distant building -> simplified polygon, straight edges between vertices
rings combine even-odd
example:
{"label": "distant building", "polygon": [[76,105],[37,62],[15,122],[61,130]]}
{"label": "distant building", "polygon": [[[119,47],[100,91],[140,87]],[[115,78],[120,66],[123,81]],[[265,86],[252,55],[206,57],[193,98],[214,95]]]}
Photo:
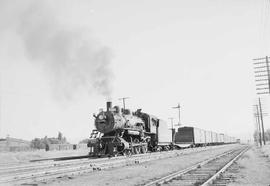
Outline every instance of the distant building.
{"label": "distant building", "polygon": [[0,152],[7,151],[23,151],[30,150],[30,143],[31,145],[30,141],[8,137],[6,138],[0,138]]}

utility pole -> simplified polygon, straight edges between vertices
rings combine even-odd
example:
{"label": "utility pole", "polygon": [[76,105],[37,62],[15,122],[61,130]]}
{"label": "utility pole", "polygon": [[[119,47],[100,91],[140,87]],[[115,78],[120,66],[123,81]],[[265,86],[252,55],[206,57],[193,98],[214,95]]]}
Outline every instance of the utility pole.
{"label": "utility pole", "polygon": [[263,144],[265,145],[265,140],[264,129],[263,116],[261,104],[261,101],[259,97],[259,102],[260,116],[262,131]]}
{"label": "utility pole", "polygon": [[258,131],[259,139],[259,143],[261,147],[262,145],[261,130],[260,125],[260,117],[259,112],[258,105],[255,105],[256,109],[256,113],[254,114],[256,121]]}
{"label": "utility pole", "polygon": [[123,108],[125,111],[125,100],[130,98],[128,97],[123,97],[118,99],[123,101]]}
{"label": "utility pole", "polygon": [[172,136],[172,141],[174,144],[174,137],[175,131],[173,123],[173,119],[175,118],[171,117],[169,118],[167,118],[171,120],[171,124]]}
{"label": "utility pole", "polygon": [[[270,93],[270,74],[269,61],[269,57],[267,56],[264,57],[266,58],[262,58],[252,59],[256,62],[253,63],[254,65],[255,78],[257,94],[259,95],[261,94],[265,94],[269,95]],[[263,144],[265,145],[265,138],[264,129],[263,116],[260,97],[258,98],[259,104],[260,105],[256,105],[259,107],[259,115],[262,131]]]}
{"label": "utility pole", "polygon": [[177,103],[179,104],[175,107],[171,107],[174,109],[178,109],[178,113],[179,121],[178,126],[180,126],[180,103]]}

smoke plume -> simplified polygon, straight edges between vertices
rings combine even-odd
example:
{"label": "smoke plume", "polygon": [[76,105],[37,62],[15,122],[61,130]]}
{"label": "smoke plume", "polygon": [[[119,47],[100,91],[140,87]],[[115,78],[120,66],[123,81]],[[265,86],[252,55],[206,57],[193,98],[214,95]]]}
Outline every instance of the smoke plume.
{"label": "smoke plume", "polygon": [[21,10],[16,19],[15,29],[17,33],[22,40],[22,44],[25,51],[25,54],[32,63],[42,66],[50,80],[53,90],[55,96],[71,99],[78,90],[83,90],[92,93],[98,93],[110,98],[111,90],[112,92],[111,82],[113,74],[110,66],[112,54],[109,48],[102,46],[92,38],[90,32],[82,28],[78,28],[70,25],[66,25],[57,19],[53,10],[46,4],[39,1],[33,1],[28,6],[24,6],[23,10]]}

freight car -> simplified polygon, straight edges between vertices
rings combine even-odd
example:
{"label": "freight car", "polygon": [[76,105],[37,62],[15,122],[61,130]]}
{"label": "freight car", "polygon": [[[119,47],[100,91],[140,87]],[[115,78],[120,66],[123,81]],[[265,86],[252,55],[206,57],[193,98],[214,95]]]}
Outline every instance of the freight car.
{"label": "freight car", "polygon": [[120,154],[134,154],[145,153],[148,151],[155,151],[168,150],[172,148],[172,144],[171,131],[169,130],[167,125],[164,121],[157,117],[143,112],[139,109],[135,112],[131,113],[129,109],[121,109],[117,106],[112,107],[112,102],[107,102],[107,111],[101,111],[96,115],[94,115],[95,121],[95,125],[96,129],[92,133],[88,145],[90,148],[90,155],[96,156],[100,156],[107,155],[114,156]]}
{"label": "freight car", "polygon": [[192,145],[202,146],[206,143],[205,132],[204,130],[198,128],[192,127],[180,127],[182,128],[178,128],[178,130],[175,135],[175,143],[181,145],[189,144]]}
{"label": "freight car", "polygon": [[220,134],[215,132],[209,131],[205,131],[205,130],[193,127],[180,127],[176,133],[175,136],[175,144],[181,146],[189,146],[194,147],[201,146],[214,145],[225,144],[236,143],[236,139],[232,137],[228,136],[224,134]]}

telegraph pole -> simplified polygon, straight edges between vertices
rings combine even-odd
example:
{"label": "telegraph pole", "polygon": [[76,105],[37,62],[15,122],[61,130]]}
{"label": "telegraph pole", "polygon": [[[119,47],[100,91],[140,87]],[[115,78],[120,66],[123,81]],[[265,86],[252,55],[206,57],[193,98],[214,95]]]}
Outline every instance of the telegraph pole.
{"label": "telegraph pole", "polygon": [[265,140],[264,129],[263,116],[261,104],[261,101],[259,97],[259,103],[260,115],[259,113],[260,117],[262,130],[262,133],[263,143],[265,146]]}
{"label": "telegraph pole", "polygon": [[174,109],[178,109],[178,113],[179,121],[178,126],[180,126],[180,103],[177,103],[179,104],[175,107],[171,107]]}
{"label": "telegraph pole", "polygon": [[125,100],[130,98],[128,97],[123,97],[118,99],[123,101],[123,108],[125,111]]}
{"label": "telegraph pole", "polygon": [[259,139],[259,143],[261,147],[262,145],[261,130],[260,125],[260,117],[259,112],[258,105],[255,105],[256,109],[256,113],[254,115],[256,120],[258,131]]}
{"label": "telegraph pole", "polygon": [[[270,94],[270,73],[269,62],[269,58],[267,55],[265,58],[261,58],[253,59],[255,62],[253,63],[254,65],[255,78],[257,94],[259,95],[262,94]],[[261,125],[262,131],[263,144],[265,145],[265,138],[264,129],[263,116],[260,97],[258,98],[259,104],[260,105],[256,105],[259,107],[259,117]]]}

